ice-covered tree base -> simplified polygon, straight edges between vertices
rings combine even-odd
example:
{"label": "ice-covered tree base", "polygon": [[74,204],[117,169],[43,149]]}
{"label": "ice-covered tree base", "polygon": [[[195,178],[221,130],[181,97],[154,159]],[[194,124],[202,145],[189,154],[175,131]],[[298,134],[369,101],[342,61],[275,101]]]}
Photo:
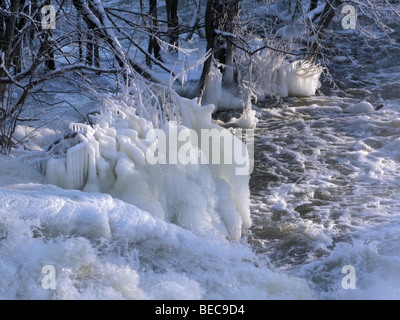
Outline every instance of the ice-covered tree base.
{"label": "ice-covered tree base", "polygon": [[281,98],[285,98],[291,96],[303,97],[304,96],[311,96],[315,94],[317,89],[319,89],[321,86],[319,79],[322,72],[322,68],[309,63],[309,62],[303,60],[299,60],[294,62],[285,64],[277,70],[277,90]]}

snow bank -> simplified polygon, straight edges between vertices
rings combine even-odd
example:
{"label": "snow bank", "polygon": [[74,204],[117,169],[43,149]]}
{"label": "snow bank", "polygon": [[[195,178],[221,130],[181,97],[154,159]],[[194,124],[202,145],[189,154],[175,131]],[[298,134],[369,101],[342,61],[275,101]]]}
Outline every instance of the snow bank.
{"label": "snow bank", "polygon": [[33,168],[25,164],[7,156],[0,154],[0,187],[16,184],[25,183],[43,183],[46,181],[46,177],[42,175],[37,171]]}
{"label": "snow bank", "polygon": [[[248,247],[242,244],[199,237],[175,225],[157,219],[134,206],[113,198],[109,195],[61,189],[51,185],[31,184],[27,185],[16,185],[0,189],[1,206],[0,213],[0,299],[139,299],[311,299],[310,290],[304,281],[266,268]],[[54,268],[54,286],[51,290],[46,285],[47,271],[43,271],[44,265]]]}
{"label": "snow bank", "polygon": [[[238,161],[216,163],[211,160],[214,153],[220,153],[223,158],[232,148],[239,149],[240,154],[247,152],[246,146],[229,131],[213,123],[211,117],[214,105],[200,107],[194,100],[178,99],[179,106],[183,121],[181,125],[170,123],[160,130],[155,130],[151,123],[135,115],[134,110],[128,111],[117,110],[109,122],[100,124],[93,128],[81,125],[72,125],[71,129],[78,133],[82,142],[68,150],[66,159],[53,159],[48,162],[47,175],[49,182],[65,189],[78,189],[90,192],[100,192],[107,193],[128,203],[133,204],[150,213],[155,217],[173,223],[202,235],[212,234],[235,240],[239,239],[243,230],[251,227],[249,180],[250,161],[247,153]],[[218,138],[231,138],[231,145],[218,142],[204,143],[203,130],[217,134]],[[181,163],[181,156],[193,162]],[[205,164],[198,159],[210,159]]]}
{"label": "snow bank", "polygon": [[311,96],[315,94],[316,90],[320,88],[321,84],[319,78],[322,72],[322,68],[311,64],[303,60],[285,64],[276,70],[277,75],[276,80],[277,91],[281,98],[285,98],[291,96],[296,96],[300,97],[307,96]]}

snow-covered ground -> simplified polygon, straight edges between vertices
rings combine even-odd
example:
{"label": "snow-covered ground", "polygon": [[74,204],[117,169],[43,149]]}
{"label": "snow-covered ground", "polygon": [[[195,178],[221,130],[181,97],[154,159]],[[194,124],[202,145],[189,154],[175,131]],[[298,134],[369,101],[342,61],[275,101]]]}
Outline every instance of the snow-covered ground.
{"label": "snow-covered ground", "polygon": [[[311,292],[304,280],[291,277],[272,269],[266,261],[260,260],[245,242],[233,243],[214,236],[198,236],[173,224],[156,218],[135,206],[101,193],[85,193],[80,191],[66,190],[48,184],[45,178],[28,165],[1,155],[0,197],[1,201],[0,216],[0,299],[242,299],[293,299],[311,298]],[[49,275],[45,266],[54,267],[54,288],[48,288]],[[192,191],[188,185],[187,192]]]}

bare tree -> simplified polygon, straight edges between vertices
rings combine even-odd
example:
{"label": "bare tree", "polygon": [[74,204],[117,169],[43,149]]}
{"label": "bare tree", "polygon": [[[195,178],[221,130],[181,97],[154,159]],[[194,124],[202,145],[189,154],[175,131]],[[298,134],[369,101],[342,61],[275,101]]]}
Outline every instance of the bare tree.
{"label": "bare tree", "polygon": [[[94,79],[99,75],[113,75],[118,86],[130,86],[139,81],[145,86],[154,88],[159,94],[155,95],[148,91],[149,100],[156,101],[161,111],[165,104],[160,102],[169,99],[153,98],[162,96],[160,87],[172,88],[171,82],[182,84],[181,77],[192,66],[183,64],[176,74],[163,58],[161,48],[171,48],[189,56],[191,49],[186,50],[183,43],[177,44],[183,33],[189,38],[196,33],[205,36],[209,55],[202,56],[193,65],[202,67],[202,73],[192,97],[200,97],[200,102],[209,83],[210,72],[215,65],[223,74],[223,87],[234,89],[246,102],[253,91],[269,89],[260,82],[273,82],[273,70],[264,70],[275,66],[289,56],[308,57],[311,62],[316,63],[321,54],[326,52],[324,41],[326,34],[334,31],[332,27],[335,16],[340,16],[342,0],[311,0],[307,1],[287,0],[283,3],[292,6],[290,12],[296,12],[296,21],[303,19],[304,25],[310,26],[308,32],[309,44],[302,39],[288,43],[277,42],[274,32],[277,26],[265,24],[252,30],[251,17],[255,11],[246,13],[250,18],[244,18],[244,8],[239,0],[190,0],[185,6],[176,0],[166,0],[166,12],[159,11],[157,0],[139,1],[138,8],[107,6],[108,2],[99,0],[17,0],[0,0],[0,147],[8,153],[14,144],[13,135],[17,124],[27,120],[24,111],[28,100],[45,82],[58,77],[77,76],[81,79]],[[399,8],[393,2],[386,0],[367,1],[349,0],[357,9],[365,23],[372,22],[388,35],[391,31],[388,14],[400,18]],[[41,9],[49,3],[57,7],[57,31],[43,28]],[[366,38],[373,36],[361,23],[356,26],[360,34]],[[166,72],[171,80],[163,85],[158,76],[158,72]],[[195,13],[191,22],[179,15],[184,10]],[[259,64],[269,67],[256,70]],[[299,51],[293,53],[293,48]]]}
{"label": "bare tree", "polygon": [[[29,69],[22,71],[21,62],[22,45],[25,39],[25,33],[21,33],[20,30],[32,30],[35,26],[30,19],[25,19],[23,13],[24,10],[22,1],[18,0],[10,3],[4,1],[0,1],[1,18],[0,22],[1,26],[0,30],[1,34],[0,47],[0,148],[5,152],[9,152],[13,145],[12,136],[14,132],[25,101],[32,86],[31,81],[23,83],[20,81],[30,77],[38,66],[44,61],[49,51],[48,44],[45,36],[41,37],[41,42],[36,59],[31,65]],[[38,15],[39,7],[31,4],[30,10],[33,10],[34,15]]]}
{"label": "bare tree", "polygon": [[316,39],[313,43],[311,47],[311,51],[312,53],[309,59],[311,63],[315,63],[317,59],[317,55],[326,31],[329,27],[339,7],[343,2],[343,0],[327,0],[324,9],[322,13],[318,24],[314,30]]}
{"label": "bare tree", "polygon": [[[235,27],[235,23],[234,21],[239,12],[239,0],[229,1],[208,0],[205,16],[205,27],[207,43],[207,52],[211,52],[211,56],[205,62],[199,83],[197,93],[201,100],[207,85],[208,78],[211,68],[213,59],[215,59],[231,68],[233,64],[234,54],[234,47],[231,42],[227,43],[225,39],[218,36],[225,32],[233,35]],[[228,77],[227,83],[231,83],[233,78],[231,73]]]}
{"label": "bare tree", "polygon": [[[49,4],[49,0],[12,1],[0,0],[0,148],[2,152],[9,153],[17,142],[12,138],[18,124],[28,120],[35,121],[36,117],[25,118],[24,111],[28,109],[27,101],[39,92],[41,85],[55,78],[68,76],[73,73],[85,80],[90,79],[90,75],[113,74],[117,85],[123,80],[128,87],[140,79],[148,85],[161,82],[154,73],[140,61],[135,60],[139,57],[128,53],[131,45],[149,61],[171,75],[179,83],[179,78],[162,61],[159,43],[163,41],[158,31],[157,0],[150,0],[150,14],[104,7],[102,0],[65,0],[51,1],[52,5],[57,6],[57,33],[43,26],[42,21],[43,15],[42,8]],[[144,35],[151,38],[151,48],[142,48],[140,40]],[[171,9],[171,21],[176,20],[177,12],[173,1]],[[140,22],[141,18],[150,19],[152,26]],[[179,28],[173,28],[174,34],[179,34]]]}
{"label": "bare tree", "polygon": [[178,46],[179,36],[179,26],[178,5],[178,0],[165,0],[166,4],[168,26],[168,30],[170,41],[171,48],[176,51],[176,47]]}
{"label": "bare tree", "polygon": [[[42,23],[42,9],[49,4],[49,0],[25,1],[0,1],[0,30],[1,34],[0,41],[0,150],[8,154],[17,142],[12,138],[18,124],[25,121],[34,120],[34,118],[26,118],[22,116],[26,108],[26,103],[29,97],[36,92],[36,88],[45,82],[67,73],[82,70],[97,72],[117,72],[117,69],[107,68],[102,70],[98,67],[92,67],[86,64],[77,63],[75,59],[71,60],[69,53],[65,52],[64,48],[72,44],[75,40],[73,35],[78,29],[66,32],[55,39],[50,29],[44,27]],[[56,52],[63,57],[67,63],[56,67]],[[66,1],[61,1],[59,7],[59,14],[63,9]],[[92,29],[95,29],[101,25],[92,24]],[[86,39],[89,44],[94,43]]]}
{"label": "bare tree", "polygon": [[[326,49],[323,43],[325,35],[330,28],[334,17],[337,16],[344,18],[340,9],[345,4],[353,6],[358,13],[356,30],[358,35],[366,41],[376,38],[375,34],[369,31],[372,28],[380,30],[386,35],[385,39],[390,39],[390,34],[394,31],[389,25],[393,23],[398,23],[400,15],[400,8],[386,0],[366,1],[362,1],[354,0],[350,1],[336,0],[326,0],[322,14],[316,14],[313,18],[311,30],[311,34],[315,39],[309,48],[310,53],[309,60],[315,64],[320,51]],[[319,1],[312,0],[310,4],[310,11],[314,10],[318,5]],[[305,12],[305,20],[309,19],[306,16],[307,12]]]}
{"label": "bare tree", "polygon": [[152,60],[150,57],[153,53],[154,51],[154,55],[157,60],[162,61],[161,50],[161,48],[159,43],[160,35],[159,37],[158,17],[157,0],[150,0],[149,3],[150,29],[149,27],[150,38],[149,41],[148,50],[149,56],[146,57],[146,62],[149,68],[152,68]]}

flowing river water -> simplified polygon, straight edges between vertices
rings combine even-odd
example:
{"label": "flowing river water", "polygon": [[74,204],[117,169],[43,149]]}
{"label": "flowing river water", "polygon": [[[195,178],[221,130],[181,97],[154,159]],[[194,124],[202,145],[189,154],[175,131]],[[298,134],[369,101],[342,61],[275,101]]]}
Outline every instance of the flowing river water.
{"label": "flowing river water", "polygon": [[[257,114],[259,121],[256,132],[255,153],[255,170],[251,179],[253,229],[249,239],[259,254],[264,255],[276,266],[308,280],[318,298],[338,299],[343,298],[400,298],[400,86],[400,54],[397,28],[395,43],[372,42],[367,45],[357,34],[347,35],[349,42],[358,45],[334,44],[355,59],[351,61],[341,58],[333,59],[328,67],[337,86],[324,85],[316,96],[309,98],[292,98],[284,100],[285,106],[270,100],[258,105]],[[383,108],[374,112],[362,113],[345,112],[346,107],[365,99],[377,107],[384,103]],[[352,279],[345,279],[349,265],[352,269]],[[354,281],[355,288],[349,289],[343,282]]]}

